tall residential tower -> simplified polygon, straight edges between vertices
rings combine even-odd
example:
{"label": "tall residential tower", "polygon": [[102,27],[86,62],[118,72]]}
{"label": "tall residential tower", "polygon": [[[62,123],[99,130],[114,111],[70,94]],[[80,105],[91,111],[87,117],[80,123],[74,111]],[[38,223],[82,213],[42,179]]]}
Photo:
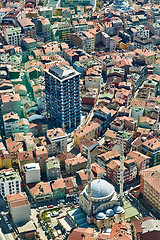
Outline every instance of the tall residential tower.
{"label": "tall residential tower", "polygon": [[56,67],[52,67],[48,70],[46,70],[45,75],[45,85],[46,99],[46,103],[47,111],[50,115],[52,122],[54,122],[57,127],[61,127],[64,129],[70,129],[75,127],[79,125],[81,120],[81,113],[80,90],[80,73],[79,73],[72,68],[68,66],[54,66]]}

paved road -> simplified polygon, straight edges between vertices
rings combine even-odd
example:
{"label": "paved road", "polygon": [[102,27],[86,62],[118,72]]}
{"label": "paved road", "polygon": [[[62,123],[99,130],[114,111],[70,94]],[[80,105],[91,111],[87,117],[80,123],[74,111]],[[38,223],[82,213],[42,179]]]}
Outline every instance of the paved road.
{"label": "paved road", "polygon": [[[9,231],[9,230],[5,222],[4,221],[3,217],[1,215],[0,218],[0,240],[14,240],[13,236],[12,235]],[[0,212],[5,211],[3,212],[7,212],[6,207],[6,205],[2,197],[0,197]]]}
{"label": "paved road", "polygon": [[1,217],[0,224],[0,240],[14,240],[15,239],[12,234],[9,230],[5,222],[4,221],[3,217]]}
{"label": "paved road", "polygon": [[36,217],[37,213],[36,209],[31,209],[31,215],[35,224],[36,225],[39,232],[40,238],[40,239],[45,240],[47,240],[47,238],[44,231],[43,230],[38,222],[38,218]]}

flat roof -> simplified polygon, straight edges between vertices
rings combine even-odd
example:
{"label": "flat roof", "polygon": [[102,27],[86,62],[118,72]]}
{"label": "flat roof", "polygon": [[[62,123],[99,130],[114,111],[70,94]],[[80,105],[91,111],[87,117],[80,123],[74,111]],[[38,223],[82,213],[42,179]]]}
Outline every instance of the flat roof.
{"label": "flat roof", "polygon": [[61,66],[57,67],[58,66],[52,67],[48,70],[47,71],[48,73],[53,75],[56,79],[57,77],[59,81],[60,79],[61,81],[66,80],[70,77],[76,76],[81,74],[79,73],[75,70],[72,68],[68,66],[64,65],[65,66]]}
{"label": "flat roof", "polygon": [[21,235],[23,233],[36,231],[36,228],[32,221],[30,221],[25,223],[19,224],[17,226],[18,231]]}
{"label": "flat roof", "polygon": [[69,231],[71,231],[71,229],[76,227],[71,221],[68,217],[69,216],[65,216],[61,218],[58,218],[58,222],[62,225],[66,232]]}

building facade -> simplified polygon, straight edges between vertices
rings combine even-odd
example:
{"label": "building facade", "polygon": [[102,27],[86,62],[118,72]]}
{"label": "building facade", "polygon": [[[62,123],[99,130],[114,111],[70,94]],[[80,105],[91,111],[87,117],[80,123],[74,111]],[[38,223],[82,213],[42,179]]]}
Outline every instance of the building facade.
{"label": "building facade", "polygon": [[146,141],[142,144],[142,153],[150,157],[151,158],[150,161],[150,165],[151,167],[154,166],[158,165],[160,162],[160,141],[158,139],[154,138],[151,139]]}
{"label": "building facade", "polygon": [[61,127],[64,129],[69,129],[75,127],[79,125],[81,120],[81,114],[80,91],[80,73],[67,66],[62,66],[60,67],[52,67],[47,71],[45,73],[45,82],[46,102],[47,112],[49,113],[52,121],[56,123],[56,125]]}
{"label": "building facade", "polygon": [[40,172],[40,167],[38,163],[28,163],[30,164],[25,164],[23,168],[23,169],[25,176],[25,180],[26,184],[31,183],[41,182],[40,181],[40,177],[41,179]]}
{"label": "building facade", "polygon": [[20,224],[25,223],[29,221],[30,221],[31,209],[30,205],[28,201],[24,196],[23,193],[18,193],[20,194],[16,194],[8,195],[7,198],[9,209],[10,214],[12,219],[15,224]]}
{"label": "building facade", "polygon": [[16,47],[17,46],[21,46],[21,41],[23,37],[23,34],[21,32],[21,28],[19,27],[14,27],[10,28],[6,28],[4,33],[4,37],[6,41],[9,45],[12,45]]}
{"label": "building facade", "polygon": [[159,183],[160,177],[160,167],[159,165],[148,169],[142,170],[140,176],[140,190],[142,194],[144,199],[159,212],[160,212],[160,187]]}
{"label": "building facade", "polygon": [[2,170],[0,172],[0,192],[1,196],[5,199],[6,196],[9,195],[19,193],[21,192],[21,179],[18,173],[13,170],[15,169],[11,168],[8,168],[10,169]]}
{"label": "building facade", "polygon": [[48,140],[48,145],[46,146],[48,151],[48,155],[51,156],[53,156],[61,153],[64,152],[66,153],[67,151],[67,134],[65,132],[62,128],[57,128],[49,130],[47,130],[46,135],[46,136]]}
{"label": "building facade", "polygon": [[95,43],[93,34],[92,34],[88,31],[81,31],[83,32],[72,33],[70,39],[71,43],[76,46],[77,46],[87,52],[89,52],[94,51],[95,47]]}
{"label": "building facade", "polygon": [[48,181],[55,180],[59,178],[60,178],[61,172],[60,164],[59,160],[53,157],[54,158],[49,158],[46,162],[46,173]]}
{"label": "building facade", "polygon": [[34,151],[35,162],[38,163],[39,163],[41,171],[41,172],[45,172],[46,170],[46,161],[48,158],[48,152],[46,147],[40,146],[41,147],[36,147],[36,149]]}

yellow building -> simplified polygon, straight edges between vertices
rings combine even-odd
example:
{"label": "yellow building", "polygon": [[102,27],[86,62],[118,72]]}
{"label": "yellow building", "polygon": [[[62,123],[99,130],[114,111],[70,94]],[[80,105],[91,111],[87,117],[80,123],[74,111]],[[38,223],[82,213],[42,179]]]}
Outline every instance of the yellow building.
{"label": "yellow building", "polygon": [[120,49],[128,50],[129,43],[117,42],[116,47],[116,48],[122,50]]}
{"label": "yellow building", "polygon": [[138,49],[137,48],[134,52],[139,55],[143,56],[145,60],[147,65],[151,65],[155,63],[156,61],[156,53],[154,51],[145,49],[144,50]]}
{"label": "yellow building", "polygon": [[76,146],[80,147],[80,143],[83,138],[93,138],[93,139],[98,137],[100,133],[101,127],[99,123],[95,122],[90,122],[90,123],[84,126],[74,134],[74,142]]}
{"label": "yellow building", "polygon": [[5,168],[5,169],[12,168],[12,163],[10,155],[8,152],[8,151],[5,150],[1,152],[0,157],[0,169]]}
{"label": "yellow building", "polygon": [[55,16],[62,16],[62,14],[63,8],[57,8],[55,11]]}

